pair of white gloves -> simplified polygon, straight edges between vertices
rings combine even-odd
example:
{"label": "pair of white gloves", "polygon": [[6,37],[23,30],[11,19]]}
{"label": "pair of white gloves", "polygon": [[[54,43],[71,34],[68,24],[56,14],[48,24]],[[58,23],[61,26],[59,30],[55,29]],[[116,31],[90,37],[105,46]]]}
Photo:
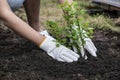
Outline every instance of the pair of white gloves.
{"label": "pair of white gloves", "polygon": [[[46,38],[39,47],[45,51],[46,51],[48,55],[52,57],[52,58],[58,60],[56,61],[67,62],[71,62],[78,61],[78,60],[80,56],[76,53],[62,45],[61,45],[58,47],[56,47],[56,42],[54,41],[55,39],[51,36],[49,34],[45,29],[44,31],[40,32],[40,34],[44,35]],[[92,39],[87,38],[85,39],[86,43],[84,46],[84,47],[92,56],[96,57],[97,56],[96,53],[97,49],[96,48],[91,40]],[[84,49],[82,49],[81,52],[82,55],[85,54],[84,51]]]}

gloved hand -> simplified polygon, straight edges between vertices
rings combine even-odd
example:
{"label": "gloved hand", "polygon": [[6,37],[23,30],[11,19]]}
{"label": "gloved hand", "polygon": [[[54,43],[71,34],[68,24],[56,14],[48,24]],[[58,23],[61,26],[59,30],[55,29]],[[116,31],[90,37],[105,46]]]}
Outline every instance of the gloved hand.
{"label": "gloved hand", "polygon": [[48,55],[52,57],[54,59],[58,60],[59,61],[66,62],[70,62],[77,61],[79,57],[80,56],[71,50],[62,45],[61,45],[58,47],[56,47],[56,44],[55,39],[48,34],[47,31],[42,31],[44,32],[40,32],[40,34],[44,35],[46,38],[39,47],[45,51],[46,51]]}
{"label": "gloved hand", "polygon": [[[96,57],[98,56],[96,54],[97,50],[95,46],[90,38],[86,38],[84,39],[86,43],[85,43],[84,47],[80,45],[78,44],[80,46],[81,50],[80,53],[81,51],[81,56],[85,59],[87,59],[88,58],[86,54],[85,53],[84,48],[93,56]],[[77,34],[75,35],[78,35],[78,28],[77,30],[78,26],[74,26],[72,27],[76,32]],[[73,50],[77,53],[78,52],[74,45],[73,46]],[[83,33],[84,35],[84,30]],[[87,35],[86,34],[86,36],[87,36]],[[72,41],[72,40],[71,39],[71,41]]]}

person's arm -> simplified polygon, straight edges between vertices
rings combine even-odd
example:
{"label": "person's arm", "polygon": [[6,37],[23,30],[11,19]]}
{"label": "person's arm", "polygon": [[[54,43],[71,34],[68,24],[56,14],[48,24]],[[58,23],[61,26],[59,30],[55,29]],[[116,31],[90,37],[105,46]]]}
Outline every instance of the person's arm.
{"label": "person's arm", "polygon": [[1,18],[3,22],[16,32],[18,33],[25,38],[33,42],[37,45],[41,45],[40,44],[45,38],[45,37],[41,35],[36,31],[33,29],[27,24],[13,13],[10,8],[7,2],[7,0],[0,0],[0,20]]}
{"label": "person's arm", "polygon": [[9,7],[8,2],[7,4],[7,0],[0,0],[0,17],[4,22],[5,23],[12,29],[21,35],[25,38],[33,42],[37,45],[39,45],[40,48],[47,52],[48,55],[52,57],[52,58],[57,60],[59,61],[66,62],[70,62],[77,61],[79,57],[80,56],[69,49],[61,45],[58,47],[56,47],[56,42],[52,41],[54,40],[56,40],[51,37],[52,36],[47,36],[45,37],[43,36],[33,29],[27,24],[19,18],[13,13]]}
{"label": "person's arm", "polygon": [[35,30],[39,32],[43,30],[43,28],[40,23],[40,17],[39,19],[40,13],[40,6],[41,0],[25,0],[24,5],[24,6],[28,20],[30,26],[34,28]]}

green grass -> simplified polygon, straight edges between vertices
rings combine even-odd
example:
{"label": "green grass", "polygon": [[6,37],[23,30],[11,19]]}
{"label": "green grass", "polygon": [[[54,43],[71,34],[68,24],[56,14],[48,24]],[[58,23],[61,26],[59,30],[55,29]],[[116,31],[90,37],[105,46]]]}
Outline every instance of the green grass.
{"label": "green grass", "polygon": [[[47,26],[46,25],[47,20],[59,21],[64,24],[64,20],[62,18],[63,13],[62,10],[57,6],[59,5],[57,1],[58,0],[42,0],[41,5],[41,14],[40,12],[41,23],[43,26]],[[108,17],[110,16],[106,16],[102,14],[98,15],[91,16],[87,14],[84,14],[84,16],[85,20],[90,22],[91,23],[91,27],[105,29],[111,29],[111,30],[116,32],[120,32],[120,30],[119,26],[114,25],[116,24],[116,21],[120,21],[120,18],[116,19],[112,19]],[[74,0],[77,1],[79,3],[80,7],[81,8],[85,10],[87,10],[86,7],[89,8],[87,7],[91,7],[95,6],[91,4],[91,0]]]}

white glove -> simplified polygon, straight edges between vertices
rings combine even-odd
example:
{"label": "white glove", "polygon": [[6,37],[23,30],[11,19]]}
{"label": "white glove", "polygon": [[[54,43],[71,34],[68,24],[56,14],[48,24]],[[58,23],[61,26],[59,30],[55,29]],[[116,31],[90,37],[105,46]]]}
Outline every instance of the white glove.
{"label": "white glove", "polygon": [[39,33],[46,36],[46,38],[43,42],[39,47],[45,51],[46,51],[48,55],[52,57],[54,59],[58,60],[59,61],[66,62],[70,62],[77,61],[79,57],[80,56],[71,50],[62,45],[61,45],[58,47],[56,47],[56,44],[55,39],[48,35],[47,31],[44,31]]}
{"label": "white glove", "polygon": [[[82,46],[78,44],[80,46],[81,50],[80,53],[81,51],[81,56],[85,59],[87,59],[88,58],[86,54],[85,55],[84,47],[92,56],[97,57],[96,53],[97,51],[96,47],[95,46],[90,38],[86,38],[84,39],[86,43],[85,44],[83,48]],[[77,30],[78,26],[73,26],[73,28],[76,32],[77,33],[78,33],[78,28]],[[73,44],[73,50],[77,53],[78,52],[76,48],[75,48]],[[79,34],[75,34],[77,35]],[[83,33],[84,35],[84,32]],[[87,35],[86,34],[86,36],[87,36]],[[72,41],[72,40],[71,39],[71,41]]]}

